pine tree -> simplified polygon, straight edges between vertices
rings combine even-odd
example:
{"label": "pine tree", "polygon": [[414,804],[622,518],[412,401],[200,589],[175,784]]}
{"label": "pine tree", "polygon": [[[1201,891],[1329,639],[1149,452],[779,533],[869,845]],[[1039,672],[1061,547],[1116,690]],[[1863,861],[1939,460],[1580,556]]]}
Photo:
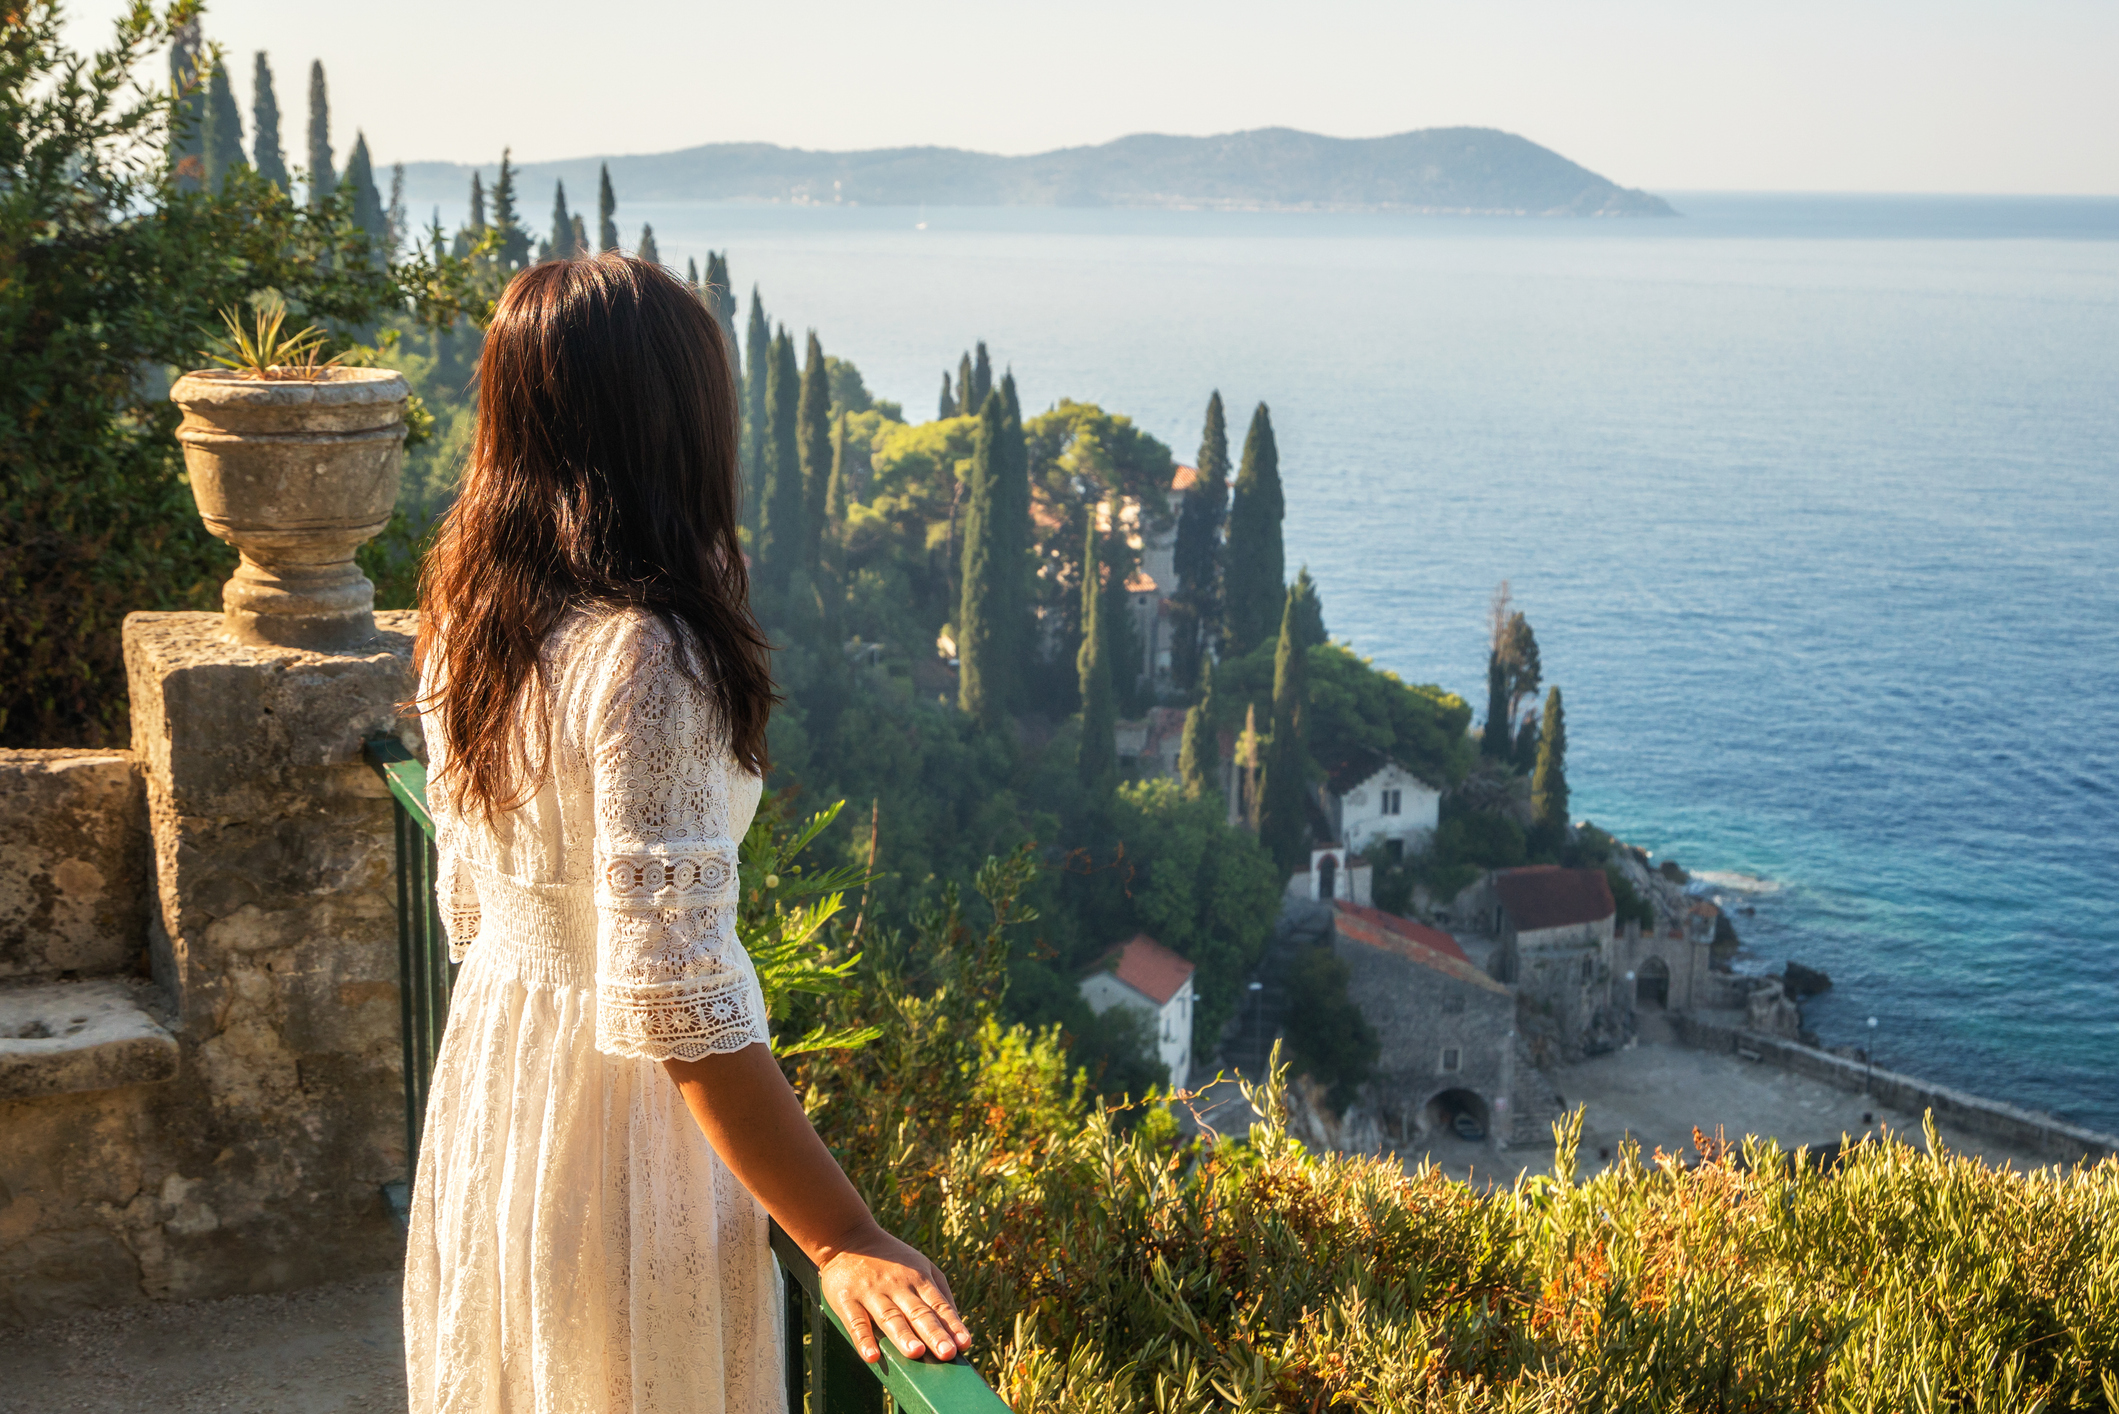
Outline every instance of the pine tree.
{"label": "pine tree", "polygon": [[644,223],[637,257],[650,265],[661,265],[662,263],[651,225]]}
{"label": "pine tree", "polygon": [[1117,776],[1116,709],[1111,672],[1109,634],[1096,507],[1088,508],[1085,545],[1082,560],[1082,642],[1076,658],[1083,713],[1077,760],[1079,779],[1100,797],[1111,789]]}
{"label": "pine tree", "polygon": [[[610,252],[619,248],[620,239],[615,219],[616,200],[606,163],[600,169],[598,201],[599,223],[598,252]],[[647,259],[645,252],[647,241],[644,235],[642,259]],[[659,264],[659,259],[651,262]]]}
{"label": "pine tree", "polygon": [[808,331],[797,409],[797,447],[804,502],[803,564],[814,578],[819,569],[831,470],[831,402],[828,365],[816,333]]}
{"label": "pine tree", "polygon": [[1286,593],[1282,533],[1285,506],[1277,461],[1277,448],[1266,404],[1258,404],[1248,432],[1228,514],[1228,531],[1223,560],[1225,654],[1245,654],[1270,636],[1283,607]]}
{"label": "pine tree", "polygon": [[324,69],[319,59],[312,63],[309,86],[308,146],[308,197],[311,205],[319,205],[335,191],[337,184],[330,141],[328,93]]}
{"label": "pine tree", "polygon": [[550,231],[544,242],[549,259],[562,260],[572,257],[573,221],[568,208],[563,180],[555,181],[555,194]]}
{"label": "pine tree", "polygon": [[353,220],[368,237],[371,261],[380,266],[388,264],[388,219],[379,194],[374,184],[371,160],[364,136],[357,131],[357,140],[339,184],[353,190]]}
{"label": "pine tree", "polygon": [[409,231],[405,201],[405,171],[403,163],[393,163],[390,196],[385,212],[386,244],[389,258],[394,261]]}
{"label": "pine tree", "polygon": [[1531,807],[1533,828],[1553,838],[1563,836],[1569,821],[1569,791],[1565,775],[1566,735],[1563,704],[1560,690],[1556,685],[1548,693],[1543,710],[1536,767],[1532,779]]}
{"label": "pine tree", "polygon": [[492,196],[492,225],[499,232],[502,262],[509,269],[519,268],[527,262],[531,242],[529,232],[521,224],[517,210],[515,192],[515,177],[509,149],[505,149]]}
{"label": "pine tree", "polygon": [[1007,454],[1004,444],[1007,424],[1005,398],[991,392],[980,410],[970,475],[961,566],[961,592],[955,633],[960,666],[959,707],[988,726],[1000,722],[1011,694],[1006,659],[1010,645],[1007,545],[1003,528],[1005,492],[1001,488]]}
{"label": "pine tree", "polygon": [[941,392],[938,409],[938,418],[945,420],[955,416],[957,403],[952,391],[950,373],[945,369],[942,378]]}
{"label": "pine tree", "polygon": [[958,400],[954,416],[970,416],[978,414],[979,404],[972,401],[974,382],[974,373],[971,355],[967,352],[961,357],[958,369],[957,386]]}
{"label": "pine tree", "polygon": [[208,107],[203,43],[197,19],[180,24],[174,32],[170,54],[171,89],[176,96],[171,112],[168,158],[176,187],[181,191],[197,191],[203,188],[206,172],[206,127]]}
{"label": "pine tree", "polygon": [[767,431],[761,458],[765,468],[765,486],[761,502],[758,563],[761,581],[769,592],[785,592],[795,569],[802,564],[804,539],[804,494],[797,441],[800,379],[791,338],[782,326],[769,346],[765,394]]}
{"label": "pine tree", "polygon": [[1174,552],[1177,582],[1172,649],[1172,677],[1180,683],[1195,680],[1210,637],[1220,624],[1222,589],[1221,537],[1228,509],[1228,451],[1222,399],[1217,389],[1208,403],[1194,481],[1180,509]]}
{"label": "pine tree", "polygon": [[1213,788],[1213,776],[1218,770],[1218,735],[1214,722],[1216,709],[1212,665],[1202,661],[1199,677],[1199,699],[1187,710],[1183,730],[1179,767],[1180,780],[1186,798],[1197,799],[1206,796]]}
{"label": "pine tree", "polygon": [[967,411],[977,412],[983,409],[984,403],[993,386],[991,364],[987,348],[983,341],[976,343],[972,374],[972,386]]}
{"label": "pine tree", "polygon": [[1268,743],[1261,792],[1259,838],[1284,874],[1300,871],[1307,857],[1306,756],[1303,740],[1308,654],[1299,641],[1301,611],[1295,590],[1286,593],[1275,663],[1271,739]]}
{"label": "pine tree", "polygon": [[743,470],[749,486],[744,505],[746,523],[752,531],[754,550],[758,545],[757,535],[768,477],[767,452],[769,424],[767,390],[771,350],[770,328],[758,288],[755,283],[747,326],[744,366],[748,371],[741,389],[744,397]]}
{"label": "pine tree", "polygon": [[203,153],[204,176],[207,189],[216,192],[221,190],[228,174],[237,167],[246,165],[239,108],[224,66],[217,62],[212,65],[208,78],[204,120]]}
{"label": "pine tree", "polygon": [[280,116],[273,83],[273,77],[265,51],[256,51],[254,64],[253,134],[253,164],[259,175],[272,182],[283,192],[291,192],[291,179],[286,165],[280,129]]}

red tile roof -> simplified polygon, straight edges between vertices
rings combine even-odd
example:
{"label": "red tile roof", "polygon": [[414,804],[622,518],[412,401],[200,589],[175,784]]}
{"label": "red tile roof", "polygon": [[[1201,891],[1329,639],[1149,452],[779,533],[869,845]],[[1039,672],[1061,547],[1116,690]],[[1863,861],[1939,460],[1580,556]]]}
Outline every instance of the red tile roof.
{"label": "red tile roof", "polygon": [[1196,468],[1184,465],[1177,465],[1169,488],[1174,491],[1187,491],[1197,484],[1199,473]]}
{"label": "red tile roof", "polygon": [[1160,1006],[1166,1005],[1180,991],[1195,972],[1195,965],[1143,933],[1106,953],[1099,965],[1101,970],[1110,971],[1122,982]]}
{"label": "red tile roof", "polygon": [[1499,873],[1494,882],[1496,897],[1519,933],[1596,922],[1615,915],[1615,905],[1606,877],[1600,870],[1568,869],[1553,865],[1538,865]]}
{"label": "red tile roof", "polygon": [[1339,936],[1390,953],[1459,980],[1505,995],[1507,989],[1471,962],[1449,934],[1370,908],[1336,900],[1334,926]]}

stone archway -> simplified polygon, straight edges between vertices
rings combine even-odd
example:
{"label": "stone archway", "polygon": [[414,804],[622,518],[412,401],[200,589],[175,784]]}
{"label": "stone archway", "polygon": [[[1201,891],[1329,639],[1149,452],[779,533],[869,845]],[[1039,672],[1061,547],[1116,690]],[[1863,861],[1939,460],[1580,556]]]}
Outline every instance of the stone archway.
{"label": "stone archway", "polygon": [[1336,855],[1326,853],[1320,860],[1318,866],[1318,898],[1328,901],[1335,899],[1338,868],[1338,861]]}
{"label": "stone archway", "polygon": [[1429,1134],[1481,1143],[1491,1135],[1491,1119],[1489,1106],[1483,1098],[1470,1090],[1454,1088],[1439,1093],[1430,1099],[1422,1110],[1423,1129]]}
{"label": "stone archway", "polygon": [[1652,1006],[1659,1009],[1667,1007],[1669,999],[1670,967],[1660,956],[1651,955],[1638,963],[1635,970],[1635,1000],[1637,1006]]}

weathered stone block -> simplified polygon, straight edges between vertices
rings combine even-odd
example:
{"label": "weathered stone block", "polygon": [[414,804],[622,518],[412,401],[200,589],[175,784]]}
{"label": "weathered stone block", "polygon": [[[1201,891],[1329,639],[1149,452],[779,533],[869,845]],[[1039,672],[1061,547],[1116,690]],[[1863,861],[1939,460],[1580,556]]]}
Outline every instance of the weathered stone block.
{"label": "weathered stone block", "polygon": [[0,750],[0,890],[0,979],[137,971],[147,934],[147,838],[143,788],[132,752],[115,750]]}
{"label": "weathered stone block", "polygon": [[160,1082],[177,1075],[179,1046],[154,1015],[150,985],[116,979],[36,984],[0,990],[0,1101]]}

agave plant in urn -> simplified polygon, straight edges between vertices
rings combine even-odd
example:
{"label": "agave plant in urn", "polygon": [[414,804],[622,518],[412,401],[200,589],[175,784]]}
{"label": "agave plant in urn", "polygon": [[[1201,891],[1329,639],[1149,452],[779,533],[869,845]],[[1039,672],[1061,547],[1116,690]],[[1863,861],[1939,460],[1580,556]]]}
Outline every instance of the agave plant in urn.
{"label": "agave plant in urn", "polygon": [[178,377],[169,396],[184,412],[178,431],[191,488],[207,530],[240,550],[240,566],[222,590],[227,631],[237,642],[332,653],[359,648],[374,638],[374,587],[353,560],[356,549],[387,526],[399,492],[409,388],[402,375],[391,370],[347,367],[323,356],[324,332],[313,327],[285,335],[283,308],[262,308],[248,331],[227,313],[229,353],[213,358],[219,366]]}

